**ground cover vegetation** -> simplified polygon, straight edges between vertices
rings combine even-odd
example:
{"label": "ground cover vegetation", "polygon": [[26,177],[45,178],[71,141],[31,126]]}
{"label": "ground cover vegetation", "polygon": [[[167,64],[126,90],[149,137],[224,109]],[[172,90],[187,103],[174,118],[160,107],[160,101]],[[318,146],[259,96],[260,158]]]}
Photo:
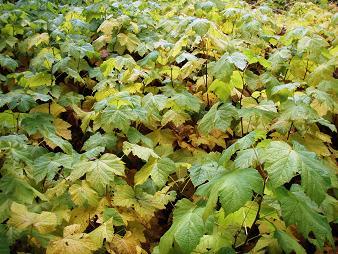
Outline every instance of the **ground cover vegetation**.
{"label": "ground cover vegetation", "polygon": [[140,253],[168,254],[209,253],[334,253],[337,216],[337,181],[336,177],[337,139],[338,16],[336,4],[324,1],[238,1],[214,0],[132,1],[128,0],[54,1],[32,0],[28,1],[0,1],[0,18],[0,253],[88,254],[93,253],[135,254]]}

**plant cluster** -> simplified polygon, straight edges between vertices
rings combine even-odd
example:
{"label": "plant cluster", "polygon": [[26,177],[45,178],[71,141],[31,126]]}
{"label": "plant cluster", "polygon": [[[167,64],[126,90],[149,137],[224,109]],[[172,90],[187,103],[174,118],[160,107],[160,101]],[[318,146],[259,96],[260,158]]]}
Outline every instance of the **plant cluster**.
{"label": "plant cluster", "polygon": [[22,0],[15,3],[6,2],[0,5],[0,246],[0,253],[88,254],[93,253],[139,254],[146,253],[162,254],[235,253],[304,253],[334,251],[335,241],[332,232],[337,221],[336,137],[338,78],[338,14],[336,5],[297,1],[285,12],[261,1],[253,5],[243,1],[212,0],[208,1],[190,0],[160,1],[104,0],[72,1]]}

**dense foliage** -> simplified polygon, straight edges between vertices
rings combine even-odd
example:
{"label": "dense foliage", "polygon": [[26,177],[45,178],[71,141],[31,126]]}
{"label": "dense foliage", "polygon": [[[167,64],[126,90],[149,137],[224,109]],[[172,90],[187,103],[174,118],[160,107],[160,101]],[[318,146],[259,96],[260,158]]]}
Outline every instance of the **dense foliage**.
{"label": "dense foliage", "polygon": [[282,1],[261,1],[213,0],[137,1],[125,0],[57,1],[32,0],[0,4],[0,135],[0,253],[30,253],[67,254],[114,253],[121,254],[152,253],[156,254],[221,253],[249,252],[254,253],[304,253],[334,251],[335,241],[333,234],[337,220],[336,138],[338,77],[338,12],[334,4],[293,1],[289,7],[279,8]]}

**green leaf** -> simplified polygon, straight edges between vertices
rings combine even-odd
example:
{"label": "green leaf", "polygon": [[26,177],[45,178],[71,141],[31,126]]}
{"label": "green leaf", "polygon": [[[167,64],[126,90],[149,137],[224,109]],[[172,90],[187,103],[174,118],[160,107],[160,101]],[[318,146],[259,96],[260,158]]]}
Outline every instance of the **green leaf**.
{"label": "green leaf", "polygon": [[315,153],[307,151],[304,147],[295,142],[294,144],[294,148],[297,152],[302,162],[301,167],[301,184],[304,189],[306,194],[319,205],[325,198],[327,189],[331,186],[330,176],[331,168],[325,164],[319,159],[317,157]]}
{"label": "green leaf", "polygon": [[[210,72],[215,78],[225,82],[229,82],[233,71],[234,70],[234,66],[232,62],[229,61],[229,56],[227,53],[223,55],[218,61],[210,63]],[[241,67],[243,66],[241,62],[239,62],[239,66]]]}
{"label": "green leaf", "polygon": [[198,129],[201,133],[206,134],[208,134],[214,130],[219,130],[225,132],[227,131],[227,128],[229,128],[233,119],[236,119],[238,114],[236,108],[229,103],[220,105],[220,103],[215,103],[211,108],[203,117],[198,123]]}
{"label": "green leaf", "polygon": [[1,225],[0,227],[1,227],[0,229],[1,231],[0,232],[0,237],[2,240],[0,243],[0,253],[6,254],[10,254],[10,244],[7,238],[6,237],[5,233],[6,232],[1,232],[2,230],[3,231],[2,228],[3,227],[5,227],[5,225]]}
{"label": "green leaf", "polygon": [[97,147],[101,147],[100,146],[104,147],[108,149],[111,149],[115,147],[117,139],[115,135],[111,134],[102,134],[98,132],[89,137],[85,142],[82,148],[82,150],[88,151]]}
{"label": "green leaf", "polygon": [[266,148],[262,155],[265,160],[264,169],[268,172],[269,176],[268,182],[274,187],[278,187],[290,181],[300,169],[301,163],[300,159],[297,153],[293,150],[291,146],[284,142],[280,141],[272,141]]}
{"label": "green leaf", "polygon": [[11,71],[16,71],[14,70],[18,67],[18,63],[15,60],[8,56],[0,54],[0,66],[4,67],[5,68],[6,68]]}
{"label": "green leaf", "polygon": [[203,217],[207,219],[216,205],[218,198],[224,210],[225,216],[240,209],[247,201],[251,200],[254,191],[258,193],[262,191],[263,187],[263,183],[262,178],[258,172],[254,169],[246,168],[248,169],[239,169],[229,172],[227,172],[213,180],[203,185],[198,188],[197,193],[204,196],[208,196],[208,199]]}
{"label": "green leaf", "polygon": [[224,173],[225,169],[217,164],[216,162],[210,162],[203,164],[199,164],[192,166],[189,170],[191,180],[194,186],[196,187],[206,182],[211,180],[217,176],[218,176]]}
{"label": "green leaf", "polygon": [[305,254],[306,252],[300,244],[295,239],[285,232],[280,230],[276,230],[274,233],[274,236],[278,241],[279,246],[283,249],[284,252],[288,254],[293,252],[293,251],[297,254]]}
{"label": "green leaf", "polygon": [[114,106],[109,106],[101,112],[96,124],[97,124],[103,127],[107,132],[111,132],[116,128],[120,129],[121,130],[126,133],[131,125],[131,121],[136,119],[134,118],[136,118],[134,114],[130,108],[126,106],[122,106],[121,108],[118,108]]}
{"label": "green leaf", "polygon": [[327,240],[333,247],[334,245],[330,226],[328,223],[326,218],[322,215],[317,212],[318,210],[317,206],[305,195],[300,186],[294,184],[288,192],[283,186],[276,190],[277,198],[281,205],[282,213],[283,218],[287,225],[291,225],[293,224],[297,226],[297,231],[305,237],[310,239],[310,232],[314,233],[315,239],[310,240],[322,249]]}
{"label": "green leaf", "polygon": [[266,131],[256,130],[251,132],[243,137],[239,139],[233,144],[226,149],[222,154],[222,155],[220,159],[220,164],[223,165],[227,163],[230,159],[232,155],[233,155],[239,150],[243,150],[253,146],[257,141],[261,139],[265,139],[266,135]]}
{"label": "green leaf", "polygon": [[35,197],[38,197],[43,200],[46,200],[46,197],[41,193],[35,189],[23,178],[18,177],[14,176],[6,175],[1,178],[0,183],[0,189],[8,198],[10,197],[11,199],[21,203],[33,204],[32,203]]}
{"label": "green leaf", "polygon": [[325,199],[326,192],[330,185],[330,178],[329,176],[330,168],[326,166],[318,159],[314,153],[306,151],[304,147],[297,143],[294,143],[294,148],[282,141],[272,141],[261,154],[265,160],[264,169],[268,172],[269,176],[268,182],[275,188],[280,186],[290,181],[293,176],[297,173],[301,173],[301,183],[305,191],[316,203],[320,204]]}
{"label": "green leaf", "polygon": [[105,208],[103,212],[103,216],[104,222],[108,221],[108,220],[112,219],[114,225],[117,226],[123,226],[124,224],[124,222],[121,216],[118,211],[114,208]]}
{"label": "green leaf", "polygon": [[93,188],[100,193],[103,193],[109,184],[114,181],[114,176],[124,176],[124,168],[125,170],[124,163],[117,156],[113,154],[105,153],[98,159],[86,161],[82,161],[74,165],[74,169],[71,173],[69,177],[70,180],[74,181],[86,174],[86,179],[90,185]]}
{"label": "green leaf", "polygon": [[237,68],[243,71],[245,68],[247,64],[247,60],[245,55],[240,52],[235,52],[228,57],[229,61],[230,62],[234,64]]}
{"label": "green leaf", "polygon": [[174,173],[176,170],[176,165],[171,159],[167,158],[155,159],[153,156],[135,175],[135,184],[142,184],[147,180],[150,175],[154,182],[159,188],[163,187],[166,183],[170,174]]}
{"label": "green leaf", "polygon": [[259,158],[258,158],[260,151],[259,153],[259,149],[255,148],[251,148],[237,152],[237,156],[234,162],[235,162],[235,167],[237,168],[241,168],[256,167],[259,162],[258,163]]}
{"label": "green leaf", "polygon": [[145,136],[135,128],[131,127],[132,128],[129,128],[127,133],[128,141],[130,141],[130,143],[137,143],[141,142],[143,144],[148,147],[153,147],[154,145],[151,139]]}
{"label": "green leaf", "polygon": [[194,20],[190,25],[195,32],[200,36],[204,36],[208,31],[210,27],[210,22],[206,19],[204,19],[198,18]]}
{"label": "green leaf", "polygon": [[280,101],[287,99],[288,97],[293,95],[293,92],[301,85],[298,83],[290,83],[286,84],[283,84],[271,87],[271,89],[267,89],[267,92],[270,97],[271,94],[272,98],[280,98]]}
{"label": "green leaf", "polygon": [[34,162],[32,166],[33,168],[33,174],[34,180],[38,183],[44,179],[49,180],[49,181],[53,179],[57,172],[61,167],[69,168],[71,167],[72,159],[68,156],[61,153],[49,153],[41,156],[37,158]]}
{"label": "green leaf", "polygon": [[28,134],[30,135],[34,134],[38,132],[43,133],[53,133],[55,132],[55,128],[53,122],[53,116],[49,114],[45,113],[31,113],[26,117],[22,120],[21,124]]}
{"label": "green leaf", "polygon": [[168,106],[172,108],[173,110],[178,111],[182,111],[182,110],[194,112],[198,112],[200,108],[201,104],[201,101],[195,96],[186,91],[182,91],[179,93],[177,93],[172,96],[171,97],[168,101]]}
{"label": "green leaf", "polygon": [[187,254],[192,252],[198,244],[205,231],[204,226],[204,222],[202,218],[203,208],[197,206],[187,199],[183,199],[176,203],[176,209],[174,210],[174,214],[173,223],[169,230],[161,237],[159,245],[159,250],[161,254],[165,254],[170,253],[173,244],[177,244],[181,252]]}
{"label": "green leaf", "polygon": [[65,140],[58,136],[53,133],[43,133],[44,137],[49,141],[50,141],[56,146],[60,147],[65,153],[70,154],[72,154],[76,151],[74,151],[72,146],[71,143],[66,140]]}
{"label": "green leaf", "polygon": [[18,111],[25,112],[37,105],[37,104],[34,99],[31,95],[28,95],[22,90],[17,89],[5,94],[0,94],[0,107],[2,107],[7,104],[10,109],[16,108],[20,110]]}

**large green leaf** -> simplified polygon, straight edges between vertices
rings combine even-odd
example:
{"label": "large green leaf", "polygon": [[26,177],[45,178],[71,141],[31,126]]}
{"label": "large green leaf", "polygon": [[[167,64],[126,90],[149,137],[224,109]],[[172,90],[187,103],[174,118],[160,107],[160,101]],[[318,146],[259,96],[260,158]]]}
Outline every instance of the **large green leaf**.
{"label": "large green leaf", "polygon": [[226,164],[235,153],[239,150],[243,150],[253,146],[257,141],[261,139],[265,139],[266,135],[266,131],[256,130],[249,133],[243,137],[239,139],[225,150],[224,150],[220,159],[220,163],[221,165]]}
{"label": "large green leaf", "polygon": [[264,169],[269,173],[269,179],[268,181],[272,187],[278,187],[290,181],[297,173],[301,173],[301,183],[307,195],[319,204],[325,199],[326,192],[330,185],[330,175],[331,169],[318,159],[314,153],[307,151],[304,147],[297,143],[295,143],[293,148],[285,142],[279,141],[273,141],[263,150],[262,155],[265,160]]}
{"label": "large green leaf", "polygon": [[208,162],[204,164],[197,164],[193,166],[189,169],[190,177],[192,182],[195,187],[200,185],[206,182],[211,180],[215,177],[220,175],[225,172],[224,171],[225,169],[217,164],[216,162]]}
{"label": "large green leaf", "polygon": [[0,54],[0,66],[1,66],[10,70],[13,71],[18,67],[18,63],[15,60],[8,56]]}
{"label": "large green leaf", "polygon": [[174,213],[173,223],[169,230],[162,236],[159,245],[159,252],[165,254],[170,253],[173,247],[173,244],[177,244],[180,252],[188,254],[192,252],[198,244],[205,231],[204,224],[202,217],[203,212],[203,208],[197,206],[190,201],[186,199],[181,199],[177,204]]}
{"label": "large green leaf", "polygon": [[[305,237],[311,240],[315,244],[321,248],[323,248],[325,242],[328,241],[332,246],[334,245],[331,230],[326,218],[322,215],[318,213],[318,207],[305,195],[303,191],[299,185],[293,185],[288,192],[283,186],[276,190],[276,194],[277,198],[281,205],[282,213],[283,218],[287,225],[293,224],[297,226],[297,230]],[[310,236],[311,231],[314,235],[315,239]]]}
{"label": "large green leaf", "polygon": [[205,196],[208,196],[208,199],[203,217],[207,219],[216,205],[218,198],[226,215],[236,211],[241,208],[244,204],[252,198],[254,192],[261,193],[263,189],[263,182],[262,178],[258,172],[254,169],[250,168],[244,169],[238,169],[233,171],[227,172],[213,180],[205,184],[200,186],[197,191],[197,194]]}
{"label": "large green leaf", "polygon": [[73,181],[78,179],[86,173],[86,179],[91,186],[97,191],[101,193],[105,190],[106,186],[110,184],[114,180],[114,176],[124,176],[124,168],[125,170],[124,163],[117,156],[113,154],[105,153],[100,158],[93,160],[86,160],[78,163],[74,165],[74,169],[69,177],[69,179]]}
{"label": "large green leaf", "polygon": [[155,159],[153,156],[135,175],[135,184],[141,184],[145,182],[148,178],[150,175],[157,187],[163,187],[166,183],[168,180],[169,175],[175,172],[176,168],[175,164],[171,159],[167,158]]}
{"label": "large green leaf", "polygon": [[231,125],[232,120],[237,118],[237,111],[235,107],[230,104],[225,104],[219,105],[221,104],[217,103],[216,104],[212,106],[210,110],[206,113],[200,121],[199,120],[198,127],[199,131],[204,134],[208,134],[214,130],[220,130],[224,132],[228,131],[227,130]]}
{"label": "large green leaf", "polygon": [[292,237],[287,233],[283,231],[279,230],[276,230],[274,234],[274,236],[278,241],[279,244],[284,251],[288,254],[293,252],[294,250],[296,254],[305,254],[306,252],[303,248],[297,241],[297,240]]}

